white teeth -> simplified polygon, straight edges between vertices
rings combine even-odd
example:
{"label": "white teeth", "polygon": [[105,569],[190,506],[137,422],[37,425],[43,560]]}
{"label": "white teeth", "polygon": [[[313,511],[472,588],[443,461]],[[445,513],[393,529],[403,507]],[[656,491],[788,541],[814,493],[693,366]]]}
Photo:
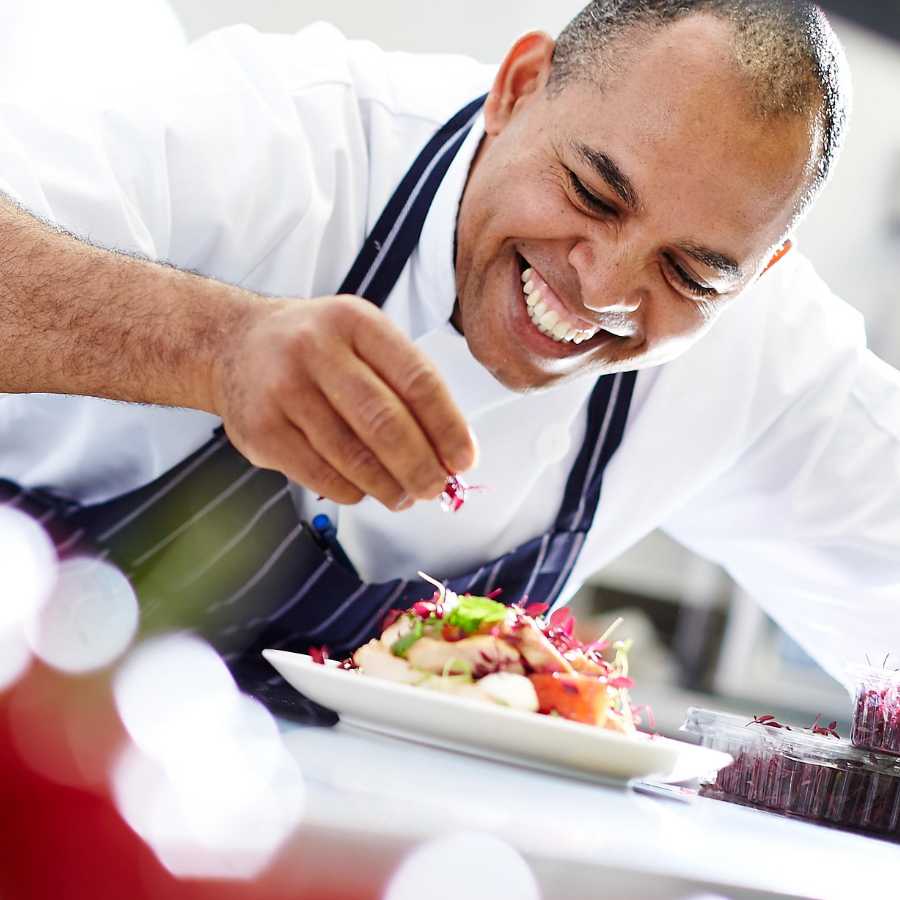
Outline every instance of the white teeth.
{"label": "white teeth", "polygon": [[539,324],[551,330],[555,327],[560,320],[559,314],[553,310],[548,310],[540,316]]}
{"label": "white teeth", "polygon": [[530,317],[539,331],[558,342],[565,342],[580,344],[597,334],[597,329],[581,330],[573,327],[572,323],[563,317],[555,310],[549,308],[542,298],[540,289],[535,286],[533,270],[529,268],[522,275],[524,295]]}

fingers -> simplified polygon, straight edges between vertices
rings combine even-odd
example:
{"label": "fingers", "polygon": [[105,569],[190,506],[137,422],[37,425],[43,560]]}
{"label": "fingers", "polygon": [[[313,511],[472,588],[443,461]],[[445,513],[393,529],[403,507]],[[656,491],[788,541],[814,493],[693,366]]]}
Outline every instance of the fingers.
{"label": "fingers", "polygon": [[367,364],[349,352],[339,363],[327,372],[320,373],[320,386],[334,410],[346,423],[358,439],[376,458],[410,497],[431,500],[442,492],[447,476],[446,468],[414,417],[398,396]]}
{"label": "fingers", "polygon": [[330,499],[337,503],[351,505],[359,502],[364,497],[364,492],[339,472],[317,452],[303,432],[285,417],[280,427],[276,429],[269,444],[269,452],[259,452],[247,456],[254,465],[282,472],[291,480],[306,487],[320,496]]}
{"label": "fingers", "polygon": [[396,394],[416,420],[446,472],[462,472],[472,467],[477,462],[477,448],[473,435],[444,382],[431,361],[383,315],[374,316],[373,327],[357,328],[354,332],[354,345],[361,358],[375,371]]}
{"label": "fingers", "polygon": [[279,470],[307,488],[340,503],[354,503],[369,494],[391,509],[404,509],[416,499],[433,499],[444,489],[447,473],[467,470],[476,460],[473,436],[434,366],[384,314],[366,301],[350,297],[327,297],[303,301],[283,301],[266,305],[237,340],[231,356],[217,368],[217,404],[233,442],[256,465]]}
{"label": "fingers", "polygon": [[311,386],[303,395],[288,400],[286,411],[291,421],[304,435],[313,449],[340,475],[361,492],[372,496],[390,509],[404,508],[412,502],[405,489],[388,471],[373,451],[363,443],[318,390]]}

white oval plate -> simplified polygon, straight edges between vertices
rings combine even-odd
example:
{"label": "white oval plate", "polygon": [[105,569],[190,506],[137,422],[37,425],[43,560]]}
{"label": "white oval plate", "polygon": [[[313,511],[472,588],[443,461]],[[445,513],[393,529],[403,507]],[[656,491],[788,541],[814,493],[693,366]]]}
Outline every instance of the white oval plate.
{"label": "white oval plate", "polygon": [[684,781],[712,774],[733,760],[728,754],[657,736],[637,735],[632,737],[559,718],[524,712],[456,696],[442,694],[338,668],[337,663],[317,664],[307,655],[279,650],[264,650],[263,655],[290,684],[308,698],[337,712],[344,723],[439,747],[564,774],[575,774],[619,780],[653,777],[659,780]]}

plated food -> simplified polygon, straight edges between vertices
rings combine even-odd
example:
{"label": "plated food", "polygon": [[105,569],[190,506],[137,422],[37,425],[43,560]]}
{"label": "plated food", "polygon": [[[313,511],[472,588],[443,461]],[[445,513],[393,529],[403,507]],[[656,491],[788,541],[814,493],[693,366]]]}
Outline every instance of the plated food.
{"label": "plated food", "polygon": [[613,640],[612,634],[622,621],[617,619],[598,640],[584,643],[575,634],[575,621],[566,609],[549,614],[546,604],[502,604],[493,596],[457,595],[423,575],[436,589],[431,599],[388,614],[378,635],[342,661],[329,659],[327,648],[308,648],[308,654],[267,648],[262,655],[300,694],[338,713],[342,729],[358,729],[451,752],[549,772],[556,775],[582,777],[619,784],[635,778],[680,781],[709,776],[733,761],[727,754],[637,730],[645,711],[631,705],[628,666],[629,641]]}
{"label": "plated food", "polygon": [[564,609],[546,617],[547,604],[506,605],[491,597],[455,594],[420,572],[436,589],[432,600],[418,602],[409,610],[393,610],[384,621],[381,634],[356,650],[341,666],[357,669],[364,675],[533,713],[558,717],[625,734],[635,733],[637,718],[628,693],[633,684],[628,674],[628,641],[612,641],[611,634],[622,620],[618,620],[597,640],[586,645],[574,636],[574,618]]}

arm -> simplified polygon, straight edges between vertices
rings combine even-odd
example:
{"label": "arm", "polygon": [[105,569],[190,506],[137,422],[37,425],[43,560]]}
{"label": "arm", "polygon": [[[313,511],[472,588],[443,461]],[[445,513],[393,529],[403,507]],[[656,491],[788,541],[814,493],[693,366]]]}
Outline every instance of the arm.
{"label": "arm", "polygon": [[0,198],[0,393],[66,393],[145,403],[184,406],[214,412],[208,375],[223,335],[237,330],[259,298],[245,291],[165,265],[95,247],[35,218],[8,198]]}
{"label": "arm", "polygon": [[[377,309],[357,298],[268,298],[221,281],[127,255],[135,252],[239,283],[250,278],[284,237],[302,225],[315,257],[334,217],[349,214],[324,202],[323,185],[341,184],[330,200],[335,205],[364,188],[365,148],[355,146],[359,112],[350,87],[341,83],[329,94],[303,87],[301,70],[283,78],[278,66],[297,66],[304,47],[251,35],[245,29],[192,48],[171,90],[93,118],[78,112],[63,126],[61,110],[48,115],[0,105],[0,176],[7,191],[40,215],[121,252],[101,249],[44,223],[8,202],[0,203],[0,392],[85,394],[121,400],[186,406],[218,413],[235,445],[256,465],[281,470],[292,479],[338,502],[353,503],[369,493],[391,508],[440,494],[448,469],[464,471],[474,460],[474,447],[467,426],[430,361]],[[298,279],[314,280],[297,260]],[[297,40],[322,41],[317,33]]]}
{"label": "arm", "polygon": [[475,458],[466,424],[430,361],[373,306],[355,297],[325,297],[312,301],[272,300],[215,280],[91,246],[36,219],[6,200],[0,207],[0,390],[9,393],[68,393],[128,401],[192,407],[220,415],[232,440],[255,464],[285,472],[289,477],[339,502],[354,503],[370,492],[391,508],[436,496],[443,488],[447,469],[464,470]]}

